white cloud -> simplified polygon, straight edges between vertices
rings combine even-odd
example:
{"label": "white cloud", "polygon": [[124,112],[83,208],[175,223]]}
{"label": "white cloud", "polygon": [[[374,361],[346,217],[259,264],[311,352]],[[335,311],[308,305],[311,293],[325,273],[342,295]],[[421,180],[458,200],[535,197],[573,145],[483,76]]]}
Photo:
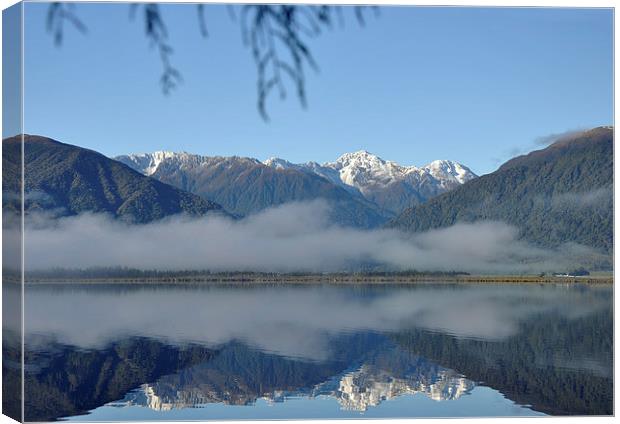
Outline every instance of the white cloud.
{"label": "white cloud", "polygon": [[330,356],[330,338],[346,333],[361,331],[394,332],[415,328],[424,329],[466,338],[501,340],[519,333],[521,323],[541,313],[557,313],[569,319],[585,316],[609,306],[608,298],[595,290],[589,293],[557,287],[521,286],[456,286],[452,285],[401,287],[361,293],[346,287],[301,286],[293,287],[178,287],[142,286],[135,287],[33,287],[26,290],[25,330],[29,348],[36,348],[36,336],[52,337],[61,343],[86,348],[98,348],[127,337],[149,337],[173,343],[199,343],[213,348],[237,340],[256,348],[286,356],[322,361]]}
{"label": "white cloud", "polygon": [[567,250],[544,250],[517,239],[517,229],[500,222],[482,222],[463,224],[413,235],[391,230],[358,230],[328,224],[329,207],[324,201],[315,201],[307,203],[293,203],[270,209],[237,222],[219,215],[199,219],[179,216],[143,225],[126,224],[104,215],[87,214],[56,219],[30,217],[25,234],[26,269],[33,270],[56,268],[84,268],[102,266],[168,270],[191,269],[203,270],[306,271],[335,271],[351,269],[362,263],[379,263],[396,270],[495,272],[526,272],[562,269],[574,260]]}

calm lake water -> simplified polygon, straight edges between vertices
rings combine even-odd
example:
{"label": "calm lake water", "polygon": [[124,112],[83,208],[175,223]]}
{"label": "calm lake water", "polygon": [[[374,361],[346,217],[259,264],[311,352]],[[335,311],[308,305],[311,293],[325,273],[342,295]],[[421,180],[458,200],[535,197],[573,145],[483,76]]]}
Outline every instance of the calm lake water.
{"label": "calm lake water", "polygon": [[[608,415],[613,413],[613,291],[611,286],[553,285],[489,285],[425,284],[417,285],[232,287],[117,285],[44,285],[27,287],[25,305],[26,421],[74,420],[81,421],[349,418],[501,416],[547,415]],[[18,372],[11,366],[11,328],[5,328],[5,374]],[[16,400],[5,394],[5,407]]]}

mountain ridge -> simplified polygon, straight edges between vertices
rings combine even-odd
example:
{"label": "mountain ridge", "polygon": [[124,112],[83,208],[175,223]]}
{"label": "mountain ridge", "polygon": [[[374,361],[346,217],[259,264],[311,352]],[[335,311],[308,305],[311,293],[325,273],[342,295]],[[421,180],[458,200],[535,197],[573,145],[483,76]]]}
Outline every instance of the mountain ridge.
{"label": "mountain ridge", "polygon": [[479,220],[499,220],[518,227],[521,238],[540,246],[555,248],[564,243],[571,242],[595,248],[610,253],[613,248],[613,129],[606,127],[598,127],[559,141],[547,147],[509,160],[494,172],[470,181],[454,190],[438,196],[423,205],[414,206],[404,211],[387,226],[411,232],[418,232],[450,226],[460,222],[473,222]]}
{"label": "mountain ridge", "polygon": [[[152,177],[166,183],[209,199],[213,199],[228,211],[240,216],[246,216],[268,208],[290,202],[312,201],[319,198],[324,199],[331,205],[330,218],[333,222],[343,225],[364,228],[376,227],[384,224],[389,217],[382,215],[375,206],[360,196],[355,196],[324,178],[316,175],[291,169],[276,170],[266,166],[256,159],[235,156],[233,157],[190,155],[177,154],[169,157],[154,166],[156,157],[145,154],[138,156],[119,156],[118,160],[141,172],[150,172]],[[138,167],[141,162],[143,167]]]}
{"label": "mountain ridge", "polygon": [[[237,175],[229,172],[229,178],[238,180],[248,167],[253,169],[257,174],[268,174],[274,180],[288,172],[289,178],[293,178],[294,173],[299,173],[297,178],[314,180],[314,184],[324,185],[326,182],[318,183],[315,177],[319,177],[339,188],[343,189],[358,202],[360,201],[386,219],[391,217],[413,203],[421,203],[436,195],[452,189],[457,186],[476,177],[474,173],[466,167],[456,162],[443,160],[432,162],[424,167],[402,166],[394,162],[384,160],[364,150],[341,155],[336,161],[323,164],[312,162],[301,164],[295,164],[284,159],[273,157],[261,162],[254,158],[234,156],[229,157],[196,155],[183,152],[158,151],[150,153],[123,155],[114,158],[140,172],[194,193],[213,197],[227,209],[237,213],[244,214],[265,208],[265,203],[253,208],[245,204],[241,209],[232,199],[224,199],[211,187],[207,189],[204,184],[195,182],[203,178],[199,174],[211,174],[206,168],[217,166],[222,162],[227,162],[229,168],[241,165]],[[297,193],[290,197],[306,199],[307,195]]]}
{"label": "mountain ridge", "polygon": [[[37,211],[52,212],[56,215],[64,216],[75,215],[83,212],[108,213],[117,218],[133,223],[144,223],[182,213],[194,216],[204,215],[209,212],[226,213],[219,204],[181,190],[141,174],[121,163],[93,150],[79,147],[42,136],[25,134],[23,138],[25,177],[25,209],[27,213]],[[3,193],[21,193],[20,178],[22,135],[3,139]]]}

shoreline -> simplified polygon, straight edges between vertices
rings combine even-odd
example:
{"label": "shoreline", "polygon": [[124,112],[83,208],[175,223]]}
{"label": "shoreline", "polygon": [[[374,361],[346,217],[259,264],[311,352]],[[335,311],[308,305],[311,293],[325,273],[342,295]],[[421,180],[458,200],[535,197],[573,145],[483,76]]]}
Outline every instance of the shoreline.
{"label": "shoreline", "polygon": [[[613,276],[575,276],[567,277],[553,276],[481,275],[456,275],[380,276],[334,275],[309,275],[302,276],[280,275],[267,276],[263,275],[233,275],[229,276],[211,275],[180,277],[139,278],[119,277],[93,278],[29,278],[24,284],[29,285],[62,284],[88,285],[93,284],[138,284],[142,285],[177,284],[222,285],[304,285],[323,284],[346,285],[367,284],[390,285],[440,283],[485,284],[613,284]],[[20,281],[4,280],[8,283],[20,284]]]}

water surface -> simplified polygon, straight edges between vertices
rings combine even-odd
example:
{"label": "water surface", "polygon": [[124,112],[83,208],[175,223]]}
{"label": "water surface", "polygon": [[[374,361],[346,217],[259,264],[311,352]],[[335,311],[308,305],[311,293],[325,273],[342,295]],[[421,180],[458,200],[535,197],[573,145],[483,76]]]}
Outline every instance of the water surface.
{"label": "water surface", "polygon": [[[320,285],[256,287],[242,286],[82,285],[28,285],[25,300],[26,380],[26,421],[166,420],[433,417],[548,415],[612,415],[613,292],[611,286],[560,285],[470,285],[442,284],[347,286]],[[5,328],[5,345],[12,329]],[[5,349],[5,358],[10,360],[11,351]]]}

